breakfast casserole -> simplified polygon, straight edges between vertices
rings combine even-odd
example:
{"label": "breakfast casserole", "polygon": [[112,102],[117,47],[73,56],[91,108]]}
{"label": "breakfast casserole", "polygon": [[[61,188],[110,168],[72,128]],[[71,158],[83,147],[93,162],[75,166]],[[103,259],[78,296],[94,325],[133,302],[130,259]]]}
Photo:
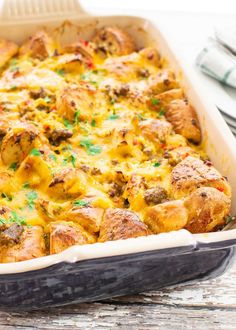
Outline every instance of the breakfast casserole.
{"label": "breakfast casserole", "polygon": [[71,246],[138,237],[178,230],[184,228],[193,233],[205,233],[221,229],[228,222],[231,202],[231,189],[227,181],[214,167],[204,151],[200,126],[196,112],[187,99],[177,77],[156,49],[152,47],[138,49],[131,37],[126,31],[113,26],[98,29],[90,41],[78,39],[75,43],[63,45],[44,30],[39,31],[19,46],[8,40],[0,39],[0,135],[1,139],[0,152],[0,247],[0,263],[21,261],[61,252]]}

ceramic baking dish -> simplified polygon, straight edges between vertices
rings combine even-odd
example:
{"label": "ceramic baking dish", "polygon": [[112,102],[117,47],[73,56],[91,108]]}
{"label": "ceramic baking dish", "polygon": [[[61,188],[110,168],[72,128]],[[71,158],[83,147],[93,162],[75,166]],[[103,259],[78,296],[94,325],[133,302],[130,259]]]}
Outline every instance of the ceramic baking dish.
{"label": "ceramic baking dish", "polygon": [[[36,309],[66,304],[91,301],[156,289],[186,281],[208,279],[222,274],[230,265],[236,250],[236,229],[232,229],[214,233],[194,235],[185,230],[118,241],[79,246],[74,246],[59,254],[21,262],[5,264],[0,264],[0,308],[8,310],[13,309],[17,310]],[[223,175],[227,176],[232,188],[234,197],[236,194],[236,146],[234,138],[214,105],[208,103],[208,98],[195,78],[193,72],[184,65],[172,52],[170,47],[158,28],[156,23],[137,17],[120,16],[92,17],[85,14],[74,0],[64,1],[30,0],[9,0],[3,5],[0,23],[0,37],[4,37],[20,43],[31,34],[42,27],[53,28],[59,26],[66,20],[72,22],[63,24],[63,34],[66,29],[65,38],[74,38],[77,33],[84,38],[89,37],[96,27],[107,25],[116,25],[128,30],[135,40],[138,46],[155,45],[175,70],[190,101],[197,111],[200,121],[206,149],[215,166]],[[236,200],[233,196],[232,213],[236,212]],[[76,34],[71,32],[76,30]]]}

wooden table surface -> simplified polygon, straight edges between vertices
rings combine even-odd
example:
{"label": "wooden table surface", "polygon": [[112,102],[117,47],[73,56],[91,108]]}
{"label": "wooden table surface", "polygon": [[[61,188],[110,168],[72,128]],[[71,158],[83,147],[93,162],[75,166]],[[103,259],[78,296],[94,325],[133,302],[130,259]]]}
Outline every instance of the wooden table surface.
{"label": "wooden table surface", "polygon": [[153,329],[176,329],[213,330],[222,329],[226,330],[230,329],[235,330],[236,326],[236,262],[231,270],[220,277],[212,280],[191,284],[186,284],[165,289],[132,296],[127,296],[98,302],[73,305],[39,311],[19,313],[14,313],[0,312],[0,329],[3,330],[17,329],[15,330],[25,329],[29,330],[34,329],[61,329],[65,330],[80,329],[125,329],[129,330],[138,329],[146,330]]}

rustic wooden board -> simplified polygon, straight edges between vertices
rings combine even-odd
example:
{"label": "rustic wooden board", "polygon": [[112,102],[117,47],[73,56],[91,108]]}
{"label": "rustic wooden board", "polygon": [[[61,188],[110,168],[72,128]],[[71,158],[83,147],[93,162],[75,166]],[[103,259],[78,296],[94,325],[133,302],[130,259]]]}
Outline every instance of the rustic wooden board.
{"label": "rustic wooden board", "polygon": [[43,311],[19,313],[14,313],[0,312],[0,330],[19,329],[61,329],[65,330],[78,329],[142,329],[146,330],[153,329],[192,329],[196,330],[201,329],[213,330],[217,329],[232,330],[236,329],[236,265],[224,275],[214,280],[191,284],[187,284],[157,291],[150,292],[132,296],[127,296],[99,302],[74,305],[49,309]]}

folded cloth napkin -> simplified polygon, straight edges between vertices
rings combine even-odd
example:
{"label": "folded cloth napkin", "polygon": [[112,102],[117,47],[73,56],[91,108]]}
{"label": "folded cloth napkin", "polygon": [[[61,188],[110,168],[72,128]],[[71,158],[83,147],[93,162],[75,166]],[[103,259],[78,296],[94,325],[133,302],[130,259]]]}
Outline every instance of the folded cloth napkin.
{"label": "folded cloth napkin", "polygon": [[221,82],[236,88],[236,56],[232,53],[225,47],[216,40],[217,39],[209,38],[208,43],[198,56],[196,60],[197,66],[205,73],[220,81]]}

